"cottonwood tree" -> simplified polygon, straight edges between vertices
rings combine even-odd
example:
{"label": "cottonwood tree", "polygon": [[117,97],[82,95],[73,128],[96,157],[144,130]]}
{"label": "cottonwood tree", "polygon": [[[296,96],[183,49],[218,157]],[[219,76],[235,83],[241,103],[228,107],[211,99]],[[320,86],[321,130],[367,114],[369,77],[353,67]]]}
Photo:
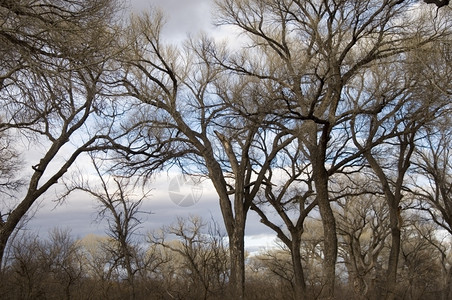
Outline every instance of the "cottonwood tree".
{"label": "cottonwood tree", "polygon": [[[413,171],[411,175],[409,189],[410,197],[414,198],[418,209],[428,216],[432,222],[451,233],[452,216],[450,207],[451,195],[451,166],[450,162],[451,156],[450,147],[451,143],[450,134],[451,121],[450,116],[450,99],[452,95],[451,76],[452,65],[450,59],[452,54],[450,48],[450,34],[429,45],[419,48],[409,56],[414,62],[409,70],[416,73],[420,79],[417,89],[423,96],[443,103],[443,107],[436,118],[424,126],[419,134],[419,146],[413,155]],[[446,287],[443,293],[443,297],[448,298],[451,290],[452,274],[449,269]],[[450,11],[440,11],[436,17],[444,22],[450,18]]]}
{"label": "cottonwood tree", "polygon": [[[367,149],[351,146],[348,120],[354,113],[360,95],[356,93],[346,95],[346,90],[354,85],[355,77],[363,73],[384,58],[388,58],[416,47],[428,41],[430,37],[421,37],[415,32],[409,32],[401,23],[406,22],[412,3],[408,1],[291,1],[287,0],[269,1],[228,1],[217,1],[219,9],[218,23],[234,26],[249,37],[249,47],[244,51],[223,59],[219,56],[218,61],[223,67],[246,76],[252,76],[259,80],[272,82],[274,92],[272,96],[278,106],[272,106],[273,112],[285,119],[293,120],[293,133],[306,150],[311,165],[316,197],[324,228],[325,258],[323,262],[325,287],[323,297],[334,298],[335,268],[337,256],[337,240],[335,219],[330,204],[328,181],[331,175],[351,164]],[[426,27],[419,26],[419,33]],[[439,33],[434,31],[431,35],[435,36]]]}
{"label": "cottonwood tree", "polygon": [[[448,238],[452,232],[452,211],[451,207],[452,201],[452,170],[451,159],[452,161],[451,144],[450,120],[449,114],[438,120],[433,125],[425,131],[425,137],[422,141],[422,146],[417,149],[413,159],[414,171],[412,177],[412,188],[410,188],[410,194],[415,200],[416,208],[427,216],[423,217],[448,232]],[[448,261],[447,255],[443,245],[439,245],[435,239],[428,235],[424,237],[437,247],[442,254],[442,264],[445,274],[447,274],[444,285],[443,298],[445,299],[449,298],[452,292],[452,270]]]}
{"label": "cottonwood tree", "polygon": [[109,268],[111,272],[116,272],[120,275],[124,269],[126,273],[124,280],[128,283],[130,299],[136,299],[136,278],[139,272],[146,267],[149,262],[139,242],[136,238],[142,222],[142,216],[145,212],[141,210],[142,203],[147,197],[147,193],[143,191],[143,195],[140,196],[134,195],[135,186],[130,178],[122,178],[106,173],[101,170],[102,166],[91,156],[93,166],[97,175],[98,185],[96,186],[92,185],[93,178],[86,179],[81,173],[79,178],[75,178],[71,184],[68,184],[68,193],[75,191],[84,191],[93,197],[98,203],[98,212],[100,220],[106,220],[108,226],[106,233],[110,240],[103,244],[103,251],[107,252],[111,259]]}
{"label": "cottonwood tree", "polygon": [[111,252],[106,251],[108,248],[108,244],[113,241],[108,236],[104,236],[89,234],[78,241],[79,244],[84,266],[84,274],[90,280],[85,283],[84,290],[94,297],[101,298],[110,298],[113,292],[115,293],[113,286],[117,279],[115,276],[114,270],[110,267],[112,261],[114,261]]}
{"label": "cottonwood tree", "polygon": [[[6,132],[0,132],[0,194],[4,194],[2,198],[7,197],[14,197],[14,195],[19,189],[23,184],[23,182],[19,176],[17,176],[17,173],[20,169],[22,165],[19,151],[16,149],[13,137],[12,137]],[[0,212],[0,220],[4,217]]]}
{"label": "cottonwood tree", "polygon": [[[380,184],[388,205],[389,211],[391,234],[391,251],[389,257],[387,273],[387,299],[395,298],[397,270],[401,242],[400,229],[400,219],[401,201],[407,185],[406,179],[411,167],[413,153],[419,144],[423,134],[421,130],[445,113],[446,106],[444,106],[446,100],[439,91],[426,84],[429,80],[412,70],[419,62],[410,55],[417,52],[412,49],[406,56],[383,61],[368,72],[357,86],[364,101],[357,104],[356,109],[357,115],[353,116],[351,124],[354,143],[358,148],[364,150],[363,155],[369,164]],[[419,28],[424,27],[431,35],[422,34],[424,41],[418,48],[431,47],[439,40],[448,35],[447,22],[440,20],[434,24],[427,22],[421,17],[412,21],[418,26],[409,30],[417,33]]]}
{"label": "cottonwood tree", "polygon": [[440,121],[439,125],[427,130],[423,146],[417,150],[415,159],[413,164],[416,166],[415,188],[411,191],[419,201],[418,205],[420,209],[428,213],[433,222],[437,224],[452,234],[452,211],[450,206],[452,202],[451,183],[452,168],[451,164],[452,154],[450,150],[451,141],[450,122],[448,117],[442,120],[447,122],[445,123]]}
{"label": "cottonwood tree", "polygon": [[[252,281],[259,280],[262,282],[271,282],[287,289],[282,291],[275,291],[273,296],[269,296],[268,298],[280,297],[297,299],[315,299],[319,297],[323,288],[321,262],[323,258],[323,246],[322,225],[320,220],[309,218],[303,222],[303,231],[301,237],[297,238],[301,244],[297,247],[300,253],[296,254],[292,252],[295,246],[289,243],[290,247],[285,244],[281,239],[277,238],[277,247],[260,251],[258,254],[249,258],[248,272]],[[302,268],[303,283],[305,290],[300,293],[300,288],[297,276],[294,272],[299,272],[298,267],[293,264],[300,264]],[[286,239],[291,239],[291,233],[287,232],[283,238]],[[294,261],[293,257],[298,257],[301,261]],[[263,295],[259,297],[266,298]],[[259,295],[258,291],[255,292]]]}
{"label": "cottonwood tree", "polygon": [[102,1],[70,1],[62,0],[54,3],[30,1],[1,1],[0,6],[2,21],[0,31],[2,57],[0,75],[1,82],[0,101],[2,108],[0,131],[7,134],[20,136],[25,144],[24,154],[29,149],[33,149],[33,155],[40,156],[35,161],[27,162],[25,190],[20,198],[10,201],[7,206],[1,208],[2,219],[0,225],[0,259],[2,259],[7,242],[16,227],[36,201],[62,178],[69,168],[82,153],[97,147],[101,137],[107,134],[110,127],[105,119],[101,120],[103,114],[112,116],[107,111],[106,93],[104,81],[110,71],[107,67],[108,61],[112,54],[109,47],[113,45],[113,31],[109,23],[114,17],[117,2],[108,0]]}
{"label": "cottonwood tree", "polygon": [[84,276],[84,268],[83,259],[80,250],[80,245],[71,235],[69,229],[63,229],[55,228],[49,232],[49,239],[43,242],[36,256],[41,260],[43,271],[49,277],[44,286],[48,292],[51,291],[60,298],[69,300],[78,294],[81,283]]}
{"label": "cottonwood tree", "polygon": [[[389,258],[387,274],[388,288],[387,296],[390,300],[394,297],[400,246],[400,220],[401,202],[406,184],[406,176],[410,169],[412,156],[417,144],[417,136],[422,126],[427,122],[435,118],[441,105],[425,102],[419,106],[418,98],[411,98],[411,92],[406,92],[410,87],[405,84],[412,80],[406,80],[399,77],[402,88],[391,91],[387,90],[381,92],[383,96],[380,100],[374,99],[378,102],[383,101],[387,103],[393,103],[393,110],[384,111],[362,115],[367,119],[368,125],[364,125],[362,118],[357,124],[353,120],[354,128],[360,128],[353,131],[355,145],[359,148],[363,149],[388,134],[385,138],[387,142],[364,152],[364,156],[368,162],[381,186],[382,193],[384,193],[389,211],[391,234],[391,252]],[[378,80],[380,87],[389,86],[396,82],[394,77],[392,83]],[[391,78],[387,72],[380,75]],[[387,140],[393,134],[393,138]],[[362,134],[365,130],[366,134]]]}
{"label": "cottonwood tree", "polygon": [[[287,247],[278,247],[261,251],[256,255],[249,258],[248,269],[248,273],[252,280],[255,280],[259,282],[267,282],[274,291],[261,291],[261,293],[273,298],[295,298],[294,293],[295,289],[293,285],[295,283],[291,256],[290,251]],[[273,286],[276,282],[280,287],[279,289]],[[257,290],[253,293],[259,294],[259,290]]]}
{"label": "cottonwood tree", "polygon": [[4,267],[2,271],[2,291],[1,296],[4,297],[15,294],[24,299],[31,299],[36,298],[44,293],[43,288],[45,280],[45,272],[42,268],[42,261],[40,262],[37,254],[40,247],[40,242],[38,236],[29,234],[22,234],[20,239],[15,239],[15,240],[11,247],[10,254],[11,262],[7,268]]}
{"label": "cottonwood tree", "polygon": [[[289,251],[292,271],[286,270],[282,273],[289,272],[292,274],[290,278],[286,276],[280,276],[290,282],[294,290],[293,299],[304,299],[308,296],[302,261],[303,260],[301,246],[302,235],[304,231],[304,224],[309,214],[316,206],[315,193],[313,187],[313,180],[310,176],[310,165],[303,154],[302,150],[296,142],[281,150],[278,158],[269,169],[265,177],[265,184],[261,193],[258,194],[258,199],[252,205],[251,209],[259,215],[262,223],[273,230],[281,241]],[[271,217],[276,214],[279,218]],[[271,270],[275,273],[278,271]]]}
{"label": "cottonwood tree", "polygon": [[[161,35],[162,18],[158,13],[133,19],[128,33],[130,48],[122,59],[124,74],[120,81],[123,85],[135,108],[129,122],[122,125],[129,136],[115,145],[122,160],[118,166],[128,174],[138,174],[146,176],[171,164],[175,164],[186,173],[207,177],[211,180],[219,198],[219,202],[229,242],[231,270],[229,283],[231,292],[236,299],[242,299],[244,294],[245,275],[245,264],[244,235],[247,214],[252,202],[260,188],[266,171],[278,152],[293,140],[285,131],[276,131],[271,135],[260,130],[262,124],[267,117],[262,108],[274,105],[262,90],[262,86],[249,78],[237,77],[229,72],[225,73],[210,61],[210,52],[215,51],[212,42],[202,39],[199,43],[189,40],[183,50],[165,44]],[[261,148],[254,142],[265,133],[272,139],[260,139],[266,142],[267,155],[261,155]]]}
{"label": "cottonwood tree", "polygon": [[438,224],[452,234],[452,212],[450,208],[452,179],[451,181],[452,167],[450,162],[452,155],[450,148],[452,143],[451,136],[451,129],[450,106],[449,102],[452,95],[451,77],[452,65],[450,61],[452,53],[450,49],[451,42],[449,38],[445,38],[428,47],[420,48],[411,55],[417,64],[412,69],[421,77],[426,79],[420,83],[420,91],[426,94],[430,98],[442,99],[444,103],[443,113],[423,128],[420,143],[421,147],[417,148],[414,155],[413,164],[415,169],[412,179],[413,188],[409,191],[419,200],[419,207],[429,213],[433,221]]}

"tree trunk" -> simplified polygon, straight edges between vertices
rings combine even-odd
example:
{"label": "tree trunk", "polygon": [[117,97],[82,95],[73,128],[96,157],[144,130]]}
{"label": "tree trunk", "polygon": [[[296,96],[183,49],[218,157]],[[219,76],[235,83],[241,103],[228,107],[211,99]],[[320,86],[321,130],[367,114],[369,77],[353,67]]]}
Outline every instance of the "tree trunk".
{"label": "tree trunk", "polygon": [[313,178],[316,191],[316,197],[323,226],[324,240],[323,282],[323,287],[320,299],[334,299],[335,277],[335,269],[337,257],[337,253],[338,245],[335,218],[329,202],[328,185],[329,176],[325,166],[326,160],[326,152],[329,136],[329,125],[323,125],[321,138],[317,141],[317,132],[318,134],[317,124],[311,123],[309,129],[310,135],[308,145],[313,172]]}
{"label": "tree trunk", "polygon": [[395,299],[396,294],[397,274],[398,264],[400,252],[401,240],[401,234],[399,220],[399,211],[398,207],[394,207],[391,205],[389,205],[390,209],[390,217],[391,239],[391,245],[390,252],[388,260],[387,279],[387,286],[386,299],[391,300]]}
{"label": "tree trunk", "polygon": [[[22,219],[26,214],[33,204],[37,197],[33,195],[29,191],[29,193],[22,201],[9,215],[6,220],[1,222],[0,227],[0,271],[2,271],[4,261],[3,261],[6,248],[9,240],[14,231]],[[32,180],[30,185],[37,183],[36,175],[33,175]]]}
{"label": "tree trunk", "polygon": [[[320,216],[321,215],[324,233],[324,259],[323,264],[324,282],[324,286],[322,296],[323,299],[334,299],[335,275],[335,268],[337,256],[337,245],[336,226],[334,216],[331,208],[328,201],[328,198],[325,199],[327,200],[319,201]],[[326,201],[326,203],[320,203]]]}
{"label": "tree trunk", "polygon": [[[245,252],[244,241],[246,217],[249,207],[243,203],[244,199],[244,195],[239,192],[235,194],[234,203],[232,207],[227,190],[227,185],[222,170],[216,159],[210,154],[214,151],[209,151],[206,160],[209,170],[209,175],[215,188],[218,193],[220,207],[229,241],[230,265],[230,274],[228,292],[233,299],[244,299],[245,289]],[[240,179],[235,180],[240,181]]]}
{"label": "tree trunk", "polygon": [[3,258],[4,254],[7,244],[10,234],[5,234],[3,228],[0,228],[0,274],[3,270]]}
{"label": "tree trunk", "polygon": [[[365,157],[381,182],[383,192],[384,192],[389,211],[391,235],[391,245],[386,276],[386,288],[385,299],[390,300],[394,300],[396,295],[397,275],[401,243],[401,225],[402,220],[400,214],[400,209],[399,205],[402,197],[401,193],[402,189],[403,178],[409,166],[409,159],[414,148],[411,148],[405,156],[401,155],[399,156],[398,169],[398,177],[395,184],[394,192],[392,192],[389,180],[387,178],[382,168],[374,157],[369,152],[365,153]],[[400,153],[405,153],[405,145],[401,145],[401,149]]]}
{"label": "tree trunk", "polygon": [[292,261],[294,274],[294,300],[302,299],[306,299],[306,287],[303,269],[301,261],[300,246],[301,242],[300,235],[295,236],[293,233],[292,238],[291,257]]}
{"label": "tree trunk", "polygon": [[244,299],[245,285],[245,259],[244,236],[244,231],[245,227],[244,222],[236,222],[236,225],[232,234],[228,233],[229,237],[230,261],[231,270],[230,281],[230,293],[233,299]]}
{"label": "tree trunk", "polygon": [[329,202],[328,191],[328,175],[323,163],[313,163],[314,174],[314,179],[317,195],[318,205],[322,221],[324,236],[324,256],[323,267],[324,285],[321,297],[323,299],[334,299],[335,273],[335,268],[337,256],[337,247],[336,222]]}

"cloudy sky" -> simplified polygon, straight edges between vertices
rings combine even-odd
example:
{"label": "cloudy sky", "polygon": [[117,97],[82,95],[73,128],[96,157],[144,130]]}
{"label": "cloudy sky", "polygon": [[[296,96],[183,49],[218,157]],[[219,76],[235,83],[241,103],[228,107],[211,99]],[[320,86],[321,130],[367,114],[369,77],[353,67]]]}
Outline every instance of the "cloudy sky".
{"label": "cloudy sky", "polygon": [[151,8],[157,8],[162,10],[166,17],[167,22],[163,33],[165,37],[169,39],[180,40],[185,38],[187,34],[194,35],[202,31],[205,32],[211,32],[216,29],[212,22],[213,0],[130,0],[132,11],[138,14]]}
{"label": "cloudy sky", "polygon": [[[186,207],[175,204],[175,197],[187,200],[186,195],[190,194],[191,185],[187,184],[178,192],[174,192],[174,182],[179,174],[171,173],[165,173],[155,179],[152,185],[152,191],[141,209],[152,213],[143,216],[144,222],[142,226],[144,232],[157,229],[164,225],[168,225],[175,221],[177,216],[186,217],[190,215],[200,215],[206,220],[213,218],[222,226],[223,223],[217,197],[213,187],[206,181],[200,186],[196,187],[197,195],[196,204]],[[82,237],[90,233],[104,234],[106,223],[96,221],[96,202],[86,194],[80,193],[74,193],[63,205],[55,205],[55,193],[49,192],[41,201],[39,207],[33,219],[28,223],[27,228],[42,235],[46,235],[49,230],[55,227],[70,228],[72,233],[76,237]],[[213,8],[213,0],[131,0],[131,10],[135,13],[139,13],[154,7],[160,8],[167,17],[167,24],[163,33],[169,41],[176,42],[183,40],[188,34],[195,35],[202,31],[221,36],[227,35],[227,31],[217,29],[211,24],[212,20],[210,16]],[[246,235],[246,246],[249,251],[255,251],[261,247],[270,247],[274,239],[274,234],[262,225],[254,212],[249,213]]]}

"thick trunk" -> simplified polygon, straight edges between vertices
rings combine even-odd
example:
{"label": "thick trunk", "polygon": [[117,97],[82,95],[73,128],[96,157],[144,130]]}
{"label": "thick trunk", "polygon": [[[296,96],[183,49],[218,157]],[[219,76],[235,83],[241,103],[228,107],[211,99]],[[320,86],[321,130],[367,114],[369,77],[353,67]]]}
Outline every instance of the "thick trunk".
{"label": "thick trunk", "polygon": [[350,241],[351,242],[347,243],[349,254],[351,256],[345,258],[349,276],[349,284],[350,290],[353,290],[355,299],[368,299],[368,283],[366,279],[366,275],[369,270],[369,266],[365,264],[364,259],[361,254],[361,247],[359,244],[359,240],[352,235],[349,235]]}
{"label": "thick trunk", "polygon": [[[11,236],[14,232],[18,225],[22,219],[26,214],[36,199],[37,197],[29,193],[23,200],[9,215],[5,221],[0,224],[0,271],[3,267],[5,251],[9,240]],[[33,179],[31,183],[34,183]]]}
{"label": "thick trunk", "polygon": [[10,235],[4,233],[3,228],[0,228],[0,274],[3,269],[3,258],[8,240]]}
{"label": "thick trunk", "polygon": [[303,269],[301,261],[300,246],[300,238],[292,236],[292,240],[291,257],[293,266],[294,276],[294,300],[302,299],[306,299],[306,287]]}
{"label": "thick trunk", "polygon": [[[334,299],[335,277],[335,269],[337,257],[337,247],[338,247],[335,218],[329,201],[328,179],[329,179],[328,173],[325,167],[327,145],[329,137],[328,125],[324,125],[321,136],[317,143],[313,143],[309,146],[310,156],[313,172],[313,176],[316,192],[316,197],[323,226],[324,240],[323,280],[323,287],[321,295],[321,299]],[[317,140],[317,125],[313,124],[310,124],[312,127],[310,131],[312,135],[310,138],[312,142]]]}
{"label": "thick trunk", "polygon": [[235,229],[229,237],[230,243],[229,247],[230,251],[230,264],[231,268],[230,283],[230,293],[233,299],[244,299],[245,285],[245,260],[244,237],[244,223],[240,227],[237,223]]}
{"label": "thick trunk", "polygon": [[319,200],[320,215],[321,214],[324,231],[324,259],[323,263],[324,283],[322,298],[327,299],[334,299],[335,275],[335,269],[337,254],[337,241],[335,221],[331,208],[328,203],[321,205]]}
{"label": "thick trunk", "polygon": [[235,198],[234,208],[231,204],[227,190],[227,185],[220,166],[213,156],[206,160],[208,163],[210,177],[220,198],[219,201],[223,219],[229,240],[230,268],[230,274],[228,292],[232,299],[244,299],[245,287],[245,255],[244,240],[246,216],[248,209],[243,203],[243,196],[238,192]]}
{"label": "thick trunk", "polygon": [[127,253],[126,256],[125,264],[126,264],[127,277],[127,281],[129,284],[129,298],[130,300],[134,300],[136,298],[135,283],[134,271],[132,265],[131,258],[129,253]]}
{"label": "thick trunk", "polygon": [[[392,300],[396,298],[397,273],[401,243],[401,225],[402,220],[400,214],[400,209],[399,204],[402,197],[401,191],[402,189],[402,184],[404,175],[409,165],[409,159],[411,152],[405,156],[400,156],[398,166],[398,177],[394,188],[394,192],[392,191],[390,183],[383,170],[371,153],[365,153],[365,157],[380,180],[389,210],[391,237],[391,245],[386,276],[386,292],[385,299]],[[399,152],[404,153],[403,149]]]}
{"label": "thick trunk", "polygon": [[350,271],[349,269],[349,284],[350,290],[353,290],[354,295],[354,299],[358,300],[363,299],[368,299],[367,294],[368,289],[367,284],[365,278],[358,274],[356,270]]}
{"label": "thick trunk", "polygon": [[335,268],[337,256],[337,246],[336,223],[329,201],[328,192],[328,176],[323,164],[316,166],[312,165],[314,169],[318,169],[313,173],[317,174],[314,177],[317,194],[318,205],[322,221],[324,237],[324,257],[323,266],[324,286],[321,294],[322,299],[334,299],[335,273]]}

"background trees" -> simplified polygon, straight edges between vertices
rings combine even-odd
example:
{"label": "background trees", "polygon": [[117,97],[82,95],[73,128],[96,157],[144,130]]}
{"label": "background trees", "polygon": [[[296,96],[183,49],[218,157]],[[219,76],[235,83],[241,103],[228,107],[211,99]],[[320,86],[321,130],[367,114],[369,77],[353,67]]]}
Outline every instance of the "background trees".
{"label": "background trees", "polygon": [[3,278],[2,291],[2,297],[9,299],[32,299],[54,297],[65,299],[78,298],[82,296],[80,288],[83,286],[85,275],[84,262],[82,257],[80,244],[72,238],[69,230],[55,228],[51,233],[50,231],[48,240],[41,240],[36,236],[28,234],[23,234],[20,239],[14,241],[12,247],[11,255],[13,259],[13,263],[7,267],[6,272],[8,276]]}
{"label": "background trees", "polygon": [[[68,188],[68,193],[77,190],[83,191],[94,197],[98,204],[99,214],[99,218],[107,221],[108,226],[106,233],[109,239],[102,244],[103,250],[110,259],[104,263],[103,267],[108,269],[108,278],[114,273],[117,275],[119,280],[123,280],[128,283],[129,299],[135,299],[136,295],[136,280],[137,274],[153,262],[149,261],[154,257],[146,257],[140,244],[140,240],[136,237],[139,233],[141,222],[141,216],[144,212],[140,210],[143,201],[146,199],[147,195],[143,190],[143,196],[138,196],[133,192],[137,185],[132,184],[130,178],[125,178],[115,177],[104,173],[94,157],[91,157],[94,168],[97,174],[100,186],[96,187],[90,183],[90,179],[86,179],[83,175],[75,180]],[[125,270],[126,275],[122,276]]]}
{"label": "background trees", "polygon": [[[165,287],[170,290],[174,297],[182,297],[188,299],[208,299],[225,297],[226,285],[230,275],[229,260],[228,252],[225,243],[223,234],[219,232],[218,225],[213,221],[207,223],[201,218],[197,216],[191,216],[186,219],[179,218],[175,224],[163,228],[158,231],[152,232],[149,236],[149,241],[153,247],[159,247],[170,254],[173,260],[177,260],[178,264],[175,270],[174,276],[178,282],[182,281],[185,285],[184,292],[187,294],[181,294],[181,291],[169,286]],[[171,235],[177,239],[169,240]]]}

